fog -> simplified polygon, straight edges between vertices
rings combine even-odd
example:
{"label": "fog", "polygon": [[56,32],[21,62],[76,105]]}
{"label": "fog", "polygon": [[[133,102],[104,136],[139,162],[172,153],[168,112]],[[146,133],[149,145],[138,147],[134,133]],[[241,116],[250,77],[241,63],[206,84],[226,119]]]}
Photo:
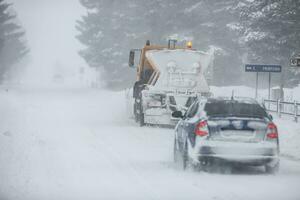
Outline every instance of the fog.
{"label": "fog", "polygon": [[29,84],[37,86],[45,86],[53,84],[53,77],[56,74],[61,74],[65,77],[67,84],[79,85],[79,72],[80,68],[87,67],[84,61],[78,54],[78,52],[82,46],[74,36],[78,33],[75,28],[75,22],[85,11],[77,0],[25,0],[10,0],[16,13],[20,23],[26,31],[26,38],[30,51],[25,63],[21,64],[25,66],[18,67],[26,74],[22,74],[17,78],[24,84]]}
{"label": "fog", "polygon": [[[71,0],[0,0],[0,200],[170,200],[200,200],[245,200],[280,199],[300,200],[300,103],[300,65],[300,31],[300,4],[299,0],[272,1],[236,0]],[[229,109],[219,109],[211,116],[205,108],[209,105],[225,105]],[[269,73],[256,71],[262,70],[276,70],[269,85]],[[235,104],[239,105],[239,112],[230,112]],[[269,86],[278,86],[269,90]],[[245,64],[252,64],[246,69]]]}
{"label": "fog", "polygon": [[[141,48],[149,38],[153,44],[165,45],[171,37],[179,40],[180,45],[185,45],[186,40],[192,40],[194,49],[206,51],[212,47],[215,47],[211,85],[219,86],[228,85],[240,85],[255,86],[255,73],[245,73],[244,65],[248,63],[269,64],[278,64],[283,66],[283,74],[273,74],[272,86],[296,87],[299,83],[299,75],[298,71],[290,67],[290,59],[299,54],[299,33],[294,33],[298,26],[297,22],[299,2],[292,0],[288,2],[269,2],[265,4],[259,1],[225,1],[221,2],[213,1],[187,2],[164,0],[166,1],[136,1],[132,0],[122,1],[92,1],[66,0],[59,1],[33,0],[22,1],[18,0],[8,0],[13,3],[12,8],[17,15],[18,23],[22,26],[26,33],[24,37],[27,41],[27,45],[30,52],[17,71],[22,75],[14,76],[22,82],[41,85],[52,83],[58,77],[64,77],[64,83],[73,84],[80,84],[78,76],[79,71],[84,71],[85,79],[89,79],[98,84],[105,83],[106,88],[118,90],[133,86],[135,72],[127,67],[129,49]],[[267,83],[267,74],[260,74],[260,88],[265,88]],[[101,80],[96,80],[100,71],[102,75]],[[291,12],[283,11],[287,7]],[[236,79],[229,79],[232,75]],[[290,23],[284,23],[287,19]]]}

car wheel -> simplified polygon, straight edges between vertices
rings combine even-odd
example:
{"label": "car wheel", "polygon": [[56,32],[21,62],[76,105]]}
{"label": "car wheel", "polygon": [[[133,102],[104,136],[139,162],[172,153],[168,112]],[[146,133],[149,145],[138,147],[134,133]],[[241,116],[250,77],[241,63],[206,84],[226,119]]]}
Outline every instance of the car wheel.
{"label": "car wheel", "polygon": [[144,115],[142,105],[143,105],[142,100],[142,98],[139,99],[139,104],[137,110],[138,108],[138,119],[140,127],[144,126],[145,124],[144,119]]}
{"label": "car wheel", "polygon": [[176,139],[174,139],[173,154],[173,159],[175,164],[179,163],[178,162],[179,151],[178,151],[177,147],[177,143]]}
{"label": "car wheel", "polygon": [[182,157],[183,163],[182,163],[184,171],[185,170],[191,170],[195,172],[200,171],[200,167],[199,164],[193,163],[192,159],[189,157],[188,152],[188,144],[186,143],[184,150],[182,154]]}
{"label": "car wheel", "polygon": [[231,165],[227,164],[223,165],[220,169],[220,173],[223,174],[232,174],[232,172],[233,170]]}
{"label": "car wheel", "polygon": [[183,150],[182,155],[182,166],[185,171],[188,165],[188,145],[186,144]]}
{"label": "car wheel", "polygon": [[135,122],[138,122],[138,118],[137,107],[137,103],[134,103],[134,109],[133,113],[134,111],[134,116]]}
{"label": "car wheel", "polygon": [[174,158],[175,164],[177,169],[181,170],[185,170],[187,167],[187,160],[188,162],[187,155],[187,151],[185,149],[181,151],[177,148],[176,144],[176,140],[175,139],[174,146]]}
{"label": "car wheel", "polygon": [[279,171],[280,163],[279,162],[277,163],[273,166],[267,165],[265,165],[265,169],[266,173],[271,174],[275,174]]}

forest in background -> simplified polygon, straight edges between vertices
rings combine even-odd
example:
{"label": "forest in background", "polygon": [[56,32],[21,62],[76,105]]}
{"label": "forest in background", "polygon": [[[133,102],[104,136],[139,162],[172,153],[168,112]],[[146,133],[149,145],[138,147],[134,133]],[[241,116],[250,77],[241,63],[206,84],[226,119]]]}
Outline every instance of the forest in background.
{"label": "forest in background", "polygon": [[28,54],[29,50],[26,43],[25,36],[25,31],[18,22],[17,16],[12,9],[12,5],[8,3],[4,0],[0,0],[0,82],[1,84],[6,77],[9,76],[9,72],[15,73],[14,68],[16,63],[18,63],[24,56]]}
{"label": "forest in background", "polygon": [[169,38],[175,38],[183,42],[192,39],[194,48],[206,51],[212,46],[216,49],[215,55],[213,80],[212,84],[217,86],[224,85],[253,85],[253,76],[244,72],[244,63],[279,64],[283,66],[283,77],[275,76],[275,85],[283,83],[285,87],[292,87],[298,84],[300,77],[299,70],[289,66],[290,58],[300,53],[300,1],[295,0],[184,0],[97,0],[80,0],[80,2],[87,10],[86,14],[77,21],[76,27],[79,32],[78,39],[86,47],[79,52],[90,67],[97,68],[102,75],[102,80],[107,88],[118,89],[131,86],[135,79],[135,70],[127,68],[128,55],[130,48],[141,48],[147,39],[156,44],[166,44]]}

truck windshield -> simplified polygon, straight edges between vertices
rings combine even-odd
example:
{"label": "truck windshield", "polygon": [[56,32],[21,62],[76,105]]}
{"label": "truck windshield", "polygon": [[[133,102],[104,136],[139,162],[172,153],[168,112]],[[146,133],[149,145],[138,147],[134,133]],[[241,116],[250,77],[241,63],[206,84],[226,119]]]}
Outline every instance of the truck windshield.
{"label": "truck windshield", "polygon": [[252,117],[263,118],[268,117],[267,113],[265,111],[260,105],[233,101],[217,101],[215,102],[208,102],[205,106],[204,110],[206,111],[207,116],[212,117],[228,117],[232,116],[239,117]]}

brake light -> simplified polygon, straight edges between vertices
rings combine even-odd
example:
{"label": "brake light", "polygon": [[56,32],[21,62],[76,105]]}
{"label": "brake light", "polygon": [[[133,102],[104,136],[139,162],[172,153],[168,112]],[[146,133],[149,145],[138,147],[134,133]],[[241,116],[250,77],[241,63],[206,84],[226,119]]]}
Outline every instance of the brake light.
{"label": "brake light", "polygon": [[202,137],[208,135],[208,126],[207,121],[202,121],[198,123],[196,127],[195,134]]}
{"label": "brake light", "polygon": [[267,127],[267,138],[270,139],[274,139],[278,138],[278,133],[276,125],[273,123],[269,123]]}

